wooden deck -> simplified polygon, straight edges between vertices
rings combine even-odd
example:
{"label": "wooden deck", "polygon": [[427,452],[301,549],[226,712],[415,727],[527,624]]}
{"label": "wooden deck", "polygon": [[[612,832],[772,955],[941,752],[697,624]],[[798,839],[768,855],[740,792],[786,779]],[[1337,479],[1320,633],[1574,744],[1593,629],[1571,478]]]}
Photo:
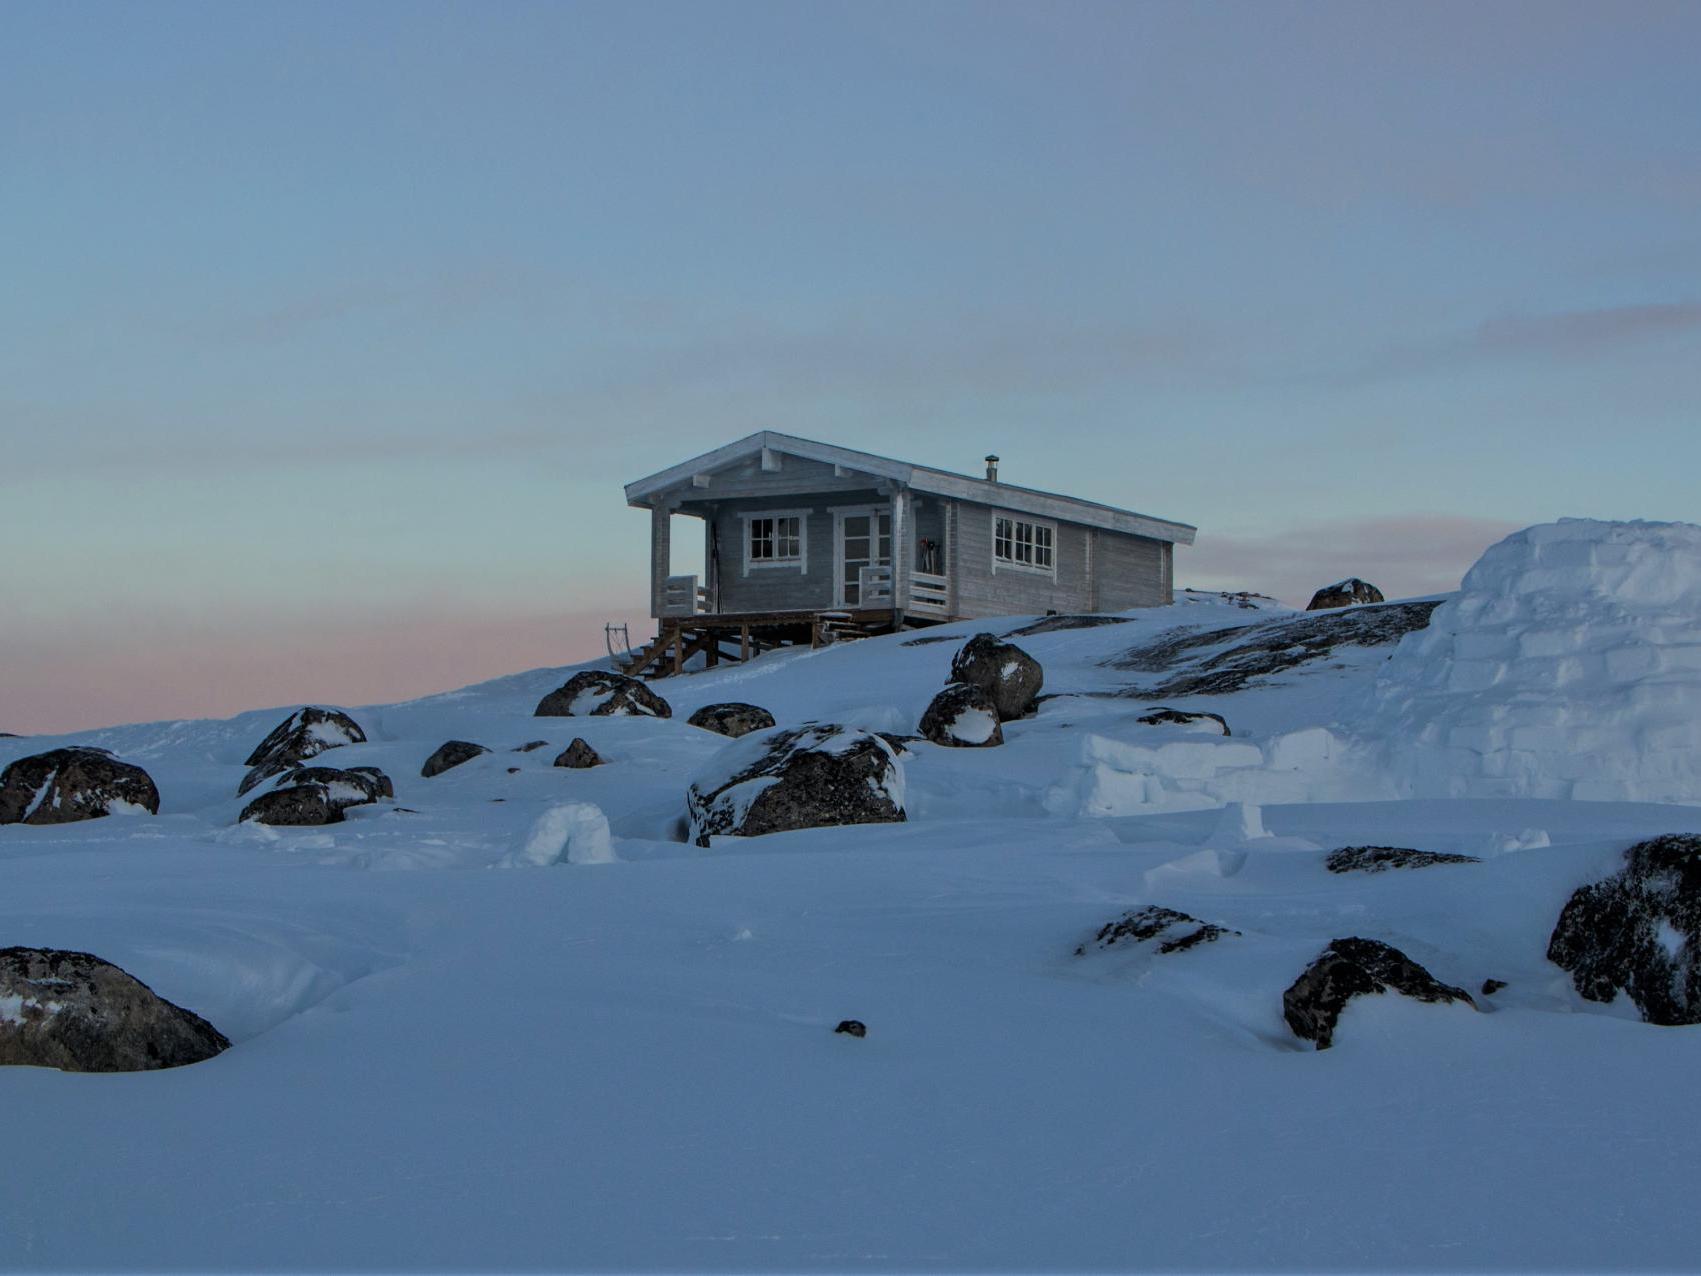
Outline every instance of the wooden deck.
{"label": "wooden deck", "polygon": [[711,668],[725,661],[738,663],[783,646],[807,645],[813,648],[835,642],[893,632],[896,618],[891,608],[855,608],[834,610],[803,610],[739,613],[704,613],[660,618],[656,639],[634,654],[622,671],[632,676],[653,679],[682,673],[687,662],[700,653]]}

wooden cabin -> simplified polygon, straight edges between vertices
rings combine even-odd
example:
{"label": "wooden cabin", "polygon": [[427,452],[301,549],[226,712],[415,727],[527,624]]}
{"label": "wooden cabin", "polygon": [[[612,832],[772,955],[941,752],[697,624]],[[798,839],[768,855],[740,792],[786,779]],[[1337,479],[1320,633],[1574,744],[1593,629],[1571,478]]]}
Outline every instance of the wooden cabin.
{"label": "wooden cabin", "polygon": [[[1114,611],[1172,601],[1174,545],[1193,543],[1195,527],[1077,498],[1001,483],[995,457],[988,457],[985,478],[976,478],[765,430],[626,485],[627,504],[651,511],[651,613],[658,621],[657,640],[627,663],[630,670],[654,675],[677,671],[698,652],[710,662],[745,657],[770,646],[993,615]],[[703,574],[670,575],[675,515],[702,520]]]}

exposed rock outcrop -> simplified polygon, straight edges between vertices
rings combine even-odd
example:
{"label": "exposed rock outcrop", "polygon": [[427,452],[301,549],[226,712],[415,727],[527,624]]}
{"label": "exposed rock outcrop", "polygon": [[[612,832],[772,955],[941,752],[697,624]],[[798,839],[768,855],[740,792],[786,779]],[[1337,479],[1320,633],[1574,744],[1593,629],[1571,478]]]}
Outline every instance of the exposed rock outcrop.
{"label": "exposed rock outcrop", "polygon": [[1382,846],[1353,846],[1338,849],[1329,853],[1323,862],[1330,873],[1342,874],[1352,872],[1377,873],[1395,869],[1414,869],[1439,865],[1481,863],[1478,857],[1463,854],[1428,852],[1414,849]]}
{"label": "exposed rock outcrop", "polygon": [[1228,738],[1232,733],[1224,717],[1214,713],[1195,711],[1181,711],[1166,707],[1159,707],[1137,718],[1138,723],[1146,725],[1193,727],[1205,731],[1213,731]]}
{"label": "exposed rock outcrop", "polygon": [[1670,1026],[1701,1023],[1701,835],[1665,835],[1636,844],[1626,851],[1622,871],[1574,892],[1562,910],[1548,945],[1547,958],[1570,973],[1578,994],[1590,1001],[1611,1003],[1620,991],[1626,992],[1646,1023]]}
{"label": "exposed rock outcrop", "polygon": [[539,739],[531,741],[521,746],[516,747],[513,751],[525,753],[530,752],[547,747],[548,741]]}
{"label": "exposed rock outcrop", "polygon": [[254,821],[266,825],[295,827],[325,825],[344,822],[344,809],[350,804],[333,797],[330,787],[324,783],[308,782],[267,791],[251,801],[240,813],[239,822]]}
{"label": "exposed rock outcrop", "polygon": [[1029,716],[1033,711],[1043,683],[1043,669],[1033,657],[1013,644],[1001,641],[990,632],[974,635],[956,654],[951,664],[950,681],[980,688],[990,696],[1000,720],[1005,722]]}
{"label": "exposed rock outcrop", "polygon": [[1379,604],[1385,602],[1384,595],[1377,587],[1357,577],[1344,580],[1316,591],[1306,609],[1310,611],[1339,608],[1352,605]]}
{"label": "exposed rock outcrop", "polygon": [[1283,994],[1283,1015],[1290,1029],[1301,1039],[1314,1042],[1317,1050],[1329,1049],[1340,1014],[1351,997],[1392,991],[1423,1002],[1464,1002],[1475,1008],[1475,1002],[1464,989],[1439,983],[1426,969],[1387,943],[1359,937],[1334,939]]}
{"label": "exposed rock outcrop", "polygon": [[796,829],[855,824],[899,822],[905,820],[903,768],[891,746],[873,733],[833,724],[813,724],[748,735],[725,748],[691,784],[686,797],[690,840],[706,848],[712,835],[754,836]]}
{"label": "exposed rock outcrop", "polygon": [[142,768],[119,760],[106,750],[81,746],[63,748],[15,760],[0,772],[0,824],[17,823],[47,825],[99,818],[115,813],[159,813],[160,796],[151,778]]}
{"label": "exposed rock outcrop", "polygon": [[348,715],[338,710],[308,706],[293,712],[258,745],[245,762],[251,769],[237,789],[238,796],[248,792],[263,780],[298,766],[328,749],[367,741],[364,732]]}
{"label": "exposed rock outcrop", "polygon": [[487,747],[470,742],[458,740],[450,740],[441,745],[422,765],[421,777],[432,778],[490,751]]}
{"label": "exposed rock outcrop", "polygon": [[737,738],[754,731],[770,729],[777,724],[772,712],[755,705],[737,702],[728,702],[702,706],[687,719],[689,725],[705,729],[727,737]]}
{"label": "exposed rock outcrop", "polygon": [[14,947],[0,950],[0,1064],[49,1067],[74,1072],[110,1072],[152,1070],[187,1065],[211,1058],[229,1047],[229,1041],[201,1017],[160,997],[122,969],[90,954],[63,950]]}
{"label": "exposed rock outcrop", "polygon": [[671,706],[639,679],[608,671],[588,670],[574,675],[561,687],[545,696],[534,711],[534,716],[648,716],[666,718],[672,717]]}
{"label": "exposed rock outcrop", "polygon": [[552,766],[575,769],[587,769],[602,765],[606,762],[588,742],[581,738],[575,738],[562,753],[555,758]]}
{"label": "exposed rock outcrop", "polygon": [[344,807],[373,803],[394,797],[393,782],[376,766],[341,769],[324,766],[313,766],[293,770],[284,774],[278,788],[315,783],[325,785],[331,800]]}
{"label": "exposed rock outcrop", "polygon": [[934,743],[951,747],[985,747],[1002,745],[1003,739],[999,713],[991,695],[980,687],[953,682],[933,698],[923,715],[917,728],[922,737]]}
{"label": "exposed rock outcrop", "polygon": [[835,1034],[848,1035],[857,1038],[864,1038],[867,1034],[866,1024],[858,1020],[841,1020],[834,1030]]}
{"label": "exposed rock outcrop", "polygon": [[[1110,949],[1120,945],[1155,943],[1157,953],[1164,954],[1182,952],[1203,943],[1213,942],[1224,936],[1238,936],[1240,932],[1165,907],[1150,905],[1126,913],[1120,918],[1101,927],[1089,945],[1094,948]],[[1089,944],[1076,947],[1075,956],[1086,956]]]}

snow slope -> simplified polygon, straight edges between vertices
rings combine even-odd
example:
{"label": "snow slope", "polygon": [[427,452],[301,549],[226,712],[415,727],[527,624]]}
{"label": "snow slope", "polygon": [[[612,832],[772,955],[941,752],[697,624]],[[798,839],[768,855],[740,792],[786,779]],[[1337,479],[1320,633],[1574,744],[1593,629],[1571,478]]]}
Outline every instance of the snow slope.
{"label": "snow slope", "polygon": [[[1601,1269],[1690,1267],[1701,1237],[1690,1199],[1701,1156],[1689,1090],[1701,1057],[1701,1034],[1642,1026],[1626,1006],[1582,1003],[1543,951],[1569,891],[1610,870],[1630,840],[1700,826],[1701,793],[1668,758],[1663,788],[1631,766],[1621,800],[1591,801],[1538,750],[1516,786],[1447,734],[1499,705],[1498,730],[1560,705],[1581,730],[1611,724],[1602,766],[1695,685],[1680,657],[1635,676],[1603,653],[1643,644],[1671,652],[1698,640],[1694,601],[1643,587],[1694,560],[1693,529],[1563,525],[1492,551],[1426,630],[1378,645],[1335,645],[1230,692],[1148,696],[1173,673],[1126,667],[1132,654],[1194,634],[1193,669],[1252,639],[1293,656],[1313,619],[1205,594],[1086,628],[1052,620],[1014,639],[1045,665],[1047,700],[995,749],[907,748],[906,823],[685,843],[684,786],[732,745],[683,721],[697,706],[736,698],[764,705],[785,725],[813,719],[910,732],[969,633],[1035,628],[1027,617],[785,654],[658,683],[674,719],[532,718],[532,706],[572,670],[540,670],[414,702],[350,709],[369,737],[317,761],[385,768],[398,798],[322,830],[234,826],[245,755],[294,705],[212,722],[150,724],[51,740],[0,740],[0,763],[71,740],[104,746],[149,769],[162,793],[161,815],[0,831],[0,942],[93,950],[211,1020],[237,1044],[192,1069],[114,1077],[0,1069],[14,1152],[0,1165],[0,1265],[11,1270],[466,1270]],[[1508,983],[1477,1009],[1362,1000],[1347,1009],[1330,1052],[1302,1049],[1281,1020],[1281,992],[1328,940],[1353,933],[1393,942],[1449,984]],[[1563,632],[1602,659],[1580,678],[1540,675],[1510,656],[1489,697],[1443,675],[1498,626],[1512,639]],[[1126,908],[1170,906],[1240,932],[1182,954],[1075,949]],[[1369,875],[1326,872],[1326,851],[1365,842],[1477,855],[1483,862]],[[1156,704],[1223,714],[1232,736],[1137,723]],[[429,781],[419,765],[450,737],[494,750]],[[581,772],[548,765],[575,735],[610,763]],[[1574,557],[1548,593],[1507,583]],[[868,1023],[863,1041],[830,1032],[843,1017]],[[1659,696],[1637,699],[1637,677],[1662,678]]]}

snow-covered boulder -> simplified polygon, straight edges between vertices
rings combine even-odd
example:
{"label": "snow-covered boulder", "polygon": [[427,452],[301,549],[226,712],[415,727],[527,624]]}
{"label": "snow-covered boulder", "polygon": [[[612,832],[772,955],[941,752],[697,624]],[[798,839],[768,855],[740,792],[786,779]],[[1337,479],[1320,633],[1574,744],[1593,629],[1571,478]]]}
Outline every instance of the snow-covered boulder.
{"label": "snow-covered boulder", "polygon": [[1378,873],[1390,870],[1405,870],[1444,865],[1480,863],[1479,857],[1465,854],[1430,852],[1410,848],[1381,846],[1348,846],[1332,851],[1325,858],[1324,864],[1327,871],[1336,874],[1357,872]]}
{"label": "snow-covered boulder", "polygon": [[239,823],[255,822],[273,826],[302,827],[319,826],[343,822],[345,807],[355,804],[340,800],[332,794],[331,786],[315,781],[269,790],[253,800],[240,812]]}
{"label": "snow-covered boulder", "polygon": [[934,743],[950,747],[985,747],[1002,745],[1003,737],[998,710],[990,693],[977,686],[961,683],[951,683],[934,697],[921,717],[918,728],[922,737]]}
{"label": "snow-covered boulder", "polygon": [[738,702],[727,702],[703,706],[689,716],[687,724],[733,738],[737,738],[754,731],[770,729],[776,725],[776,720],[771,712],[759,706]]}
{"label": "snow-covered boulder", "polygon": [[1459,594],[1436,609],[1426,630],[1406,636],[1385,664],[1364,707],[1349,719],[1364,739],[1381,742],[1387,768],[1407,797],[1513,797],[1701,803],[1701,528],[1690,524],[1569,520],[1527,528],[1492,546],[1466,575]]}
{"label": "snow-covered boulder", "polygon": [[343,807],[373,803],[394,797],[393,782],[379,769],[371,766],[343,769],[324,766],[315,766],[296,769],[285,773],[276,787],[280,789],[305,784],[323,784],[332,800]]}
{"label": "snow-covered boulder", "polygon": [[48,1067],[75,1072],[113,1072],[164,1069],[203,1061],[228,1049],[229,1041],[201,1017],[160,997],[122,969],[88,953],[63,950],[13,947],[0,950],[0,1064]]}
{"label": "snow-covered boulder", "polygon": [[574,675],[561,687],[545,696],[534,711],[534,716],[646,716],[668,718],[672,716],[671,705],[639,679],[608,671],[588,670]]}
{"label": "snow-covered boulder", "polygon": [[1183,952],[1200,944],[1213,942],[1225,936],[1238,936],[1240,932],[1214,923],[1210,923],[1176,910],[1153,904],[1126,913],[1121,917],[1100,927],[1093,939],[1075,948],[1075,956],[1086,956],[1089,947],[1100,950],[1152,944],[1159,955]]}
{"label": "snow-covered boulder", "polygon": [[161,798],[150,776],[140,767],[121,761],[102,748],[70,747],[18,759],[0,771],[0,824],[21,823],[36,825],[57,824],[121,814],[157,814]]}
{"label": "snow-covered boulder", "polygon": [[1349,999],[1362,995],[1379,995],[1389,990],[1422,1002],[1465,1002],[1474,1008],[1475,1002],[1464,989],[1439,983],[1426,969],[1396,948],[1380,941],[1356,937],[1334,939],[1283,994],[1283,1015],[1290,1029],[1303,1040],[1313,1041],[1317,1050],[1329,1049],[1338,1020]]}
{"label": "snow-covered boulder", "polygon": [[1339,608],[1353,605],[1378,604],[1385,601],[1382,591],[1375,586],[1361,579],[1353,577],[1322,588],[1315,592],[1306,609],[1310,611]]}
{"label": "snow-covered boulder", "polygon": [[522,844],[497,863],[498,868],[545,867],[557,864],[602,864],[615,862],[610,829],[606,817],[598,805],[582,802],[568,802],[550,806],[533,823]]}
{"label": "snow-covered boulder", "polygon": [[1646,1022],[1663,1025],[1701,1024],[1701,836],[1669,835],[1638,843],[1625,852],[1625,867],[1615,875],[1577,890],[1565,904],[1549,942],[1547,958],[1571,973],[1576,991],[1587,1000],[1610,1003],[1621,990],[1627,993]]}
{"label": "snow-covered boulder", "polygon": [[879,735],[835,724],[810,724],[746,735],[718,753],[690,784],[686,800],[692,842],[705,848],[714,835],[752,836],[815,827],[904,821],[904,771],[895,751]]}
{"label": "snow-covered boulder", "polygon": [[276,727],[254,750],[245,762],[251,769],[239,786],[238,795],[245,794],[263,780],[295,767],[330,748],[367,741],[364,732],[348,715],[338,710],[310,706],[297,710]]}
{"label": "snow-covered boulder", "polygon": [[582,738],[575,738],[553,761],[553,766],[574,769],[587,769],[602,765],[605,761],[589,743]]}
{"label": "snow-covered boulder", "polygon": [[1034,710],[1038,694],[1043,684],[1043,669],[1034,658],[1016,645],[1001,641],[992,633],[980,633],[970,639],[953,657],[949,681],[979,687],[991,697],[1001,721],[1010,721],[1030,715]]}
{"label": "snow-covered boulder", "polygon": [[1184,727],[1189,730],[1229,737],[1232,732],[1223,716],[1215,713],[1196,711],[1181,711],[1166,707],[1160,707],[1138,717],[1136,721],[1143,725]]}
{"label": "snow-covered boulder", "polygon": [[449,740],[435,750],[422,766],[421,774],[422,778],[432,778],[491,751],[484,746],[469,741]]}

